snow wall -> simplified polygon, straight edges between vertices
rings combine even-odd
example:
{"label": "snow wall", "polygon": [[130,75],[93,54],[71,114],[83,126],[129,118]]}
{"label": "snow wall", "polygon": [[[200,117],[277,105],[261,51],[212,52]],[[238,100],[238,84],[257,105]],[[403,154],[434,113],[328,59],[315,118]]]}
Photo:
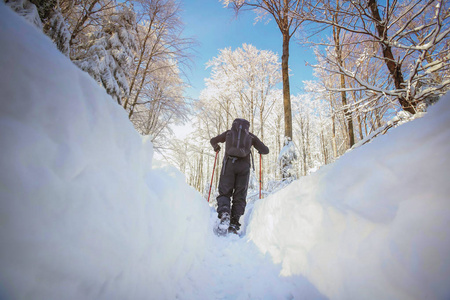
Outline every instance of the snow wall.
{"label": "snow wall", "polygon": [[202,258],[206,238],[210,235],[209,224],[210,209],[205,200],[192,188],[185,184],[183,175],[171,167],[152,168],[152,144],[137,134],[124,112],[88,74],[80,70],[58,51],[49,39],[0,2],[0,65],[1,79],[0,142],[1,146],[0,169],[0,299],[175,299],[177,282],[186,274],[192,263]]}
{"label": "snow wall", "polygon": [[450,94],[447,94],[421,118],[391,130],[371,143],[347,153],[336,162],[307,177],[303,177],[283,190],[256,203],[247,230],[248,236],[263,252],[272,254],[274,262],[282,264],[282,275],[302,274],[314,284],[320,292],[332,299],[450,299],[450,159]]}

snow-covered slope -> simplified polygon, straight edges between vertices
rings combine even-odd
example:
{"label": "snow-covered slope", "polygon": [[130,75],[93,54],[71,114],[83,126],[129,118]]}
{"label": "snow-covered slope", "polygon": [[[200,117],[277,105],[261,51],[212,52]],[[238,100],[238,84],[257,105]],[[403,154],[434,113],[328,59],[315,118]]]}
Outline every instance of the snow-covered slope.
{"label": "snow-covered slope", "polygon": [[172,167],[152,168],[152,147],[150,142],[137,134],[121,108],[88,75],[77,68],[52,45],[50,40],[0,2],[0,95],[1,99],[0,122],[0,299],[175,299],[177,284],[195,261],[202,258],[209,231],[209,207],[196,191],[184,183],[184,177]]}
{"label": "snow-covered slope", "polygon": [[276,263],[282,263],[282,275],[303,274],[324,294],[332,299],[450,299],[450,158],[450,94],[447,94],[422,118],[396,128],[371,143],[347,153],[335,163],[295,182],[283,190],[256,203],[247,232],[250,239],[265,253],[270,253]]}

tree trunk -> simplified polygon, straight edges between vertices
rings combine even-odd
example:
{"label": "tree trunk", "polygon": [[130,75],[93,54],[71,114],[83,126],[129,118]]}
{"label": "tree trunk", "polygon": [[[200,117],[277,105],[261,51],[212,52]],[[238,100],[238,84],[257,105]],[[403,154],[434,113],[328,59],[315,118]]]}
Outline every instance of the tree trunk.
{"label": "tree trunk", "polygon": [[328,163],[328,155],[326,147],[326,142],[325,140],[323,128],[321,130],[321,141],[322,149],[324,160],[324,164],[327,165]]}
{"label": "tree trunk", "polygon": [[[133,89],[142,63],[144,59],[145,52],[147,45],[146,47],[147,42],[150,37],[151,30],[153,25],[153,18],[152,18],[150,23],[148,26],[147,32],[145,36],[143,44],[140,48],[139,51],[140,51],[139,58],[133,77],[131,78],[131,82],[129,88],[129,96],[125,99],[123,107],[124,107],[125,111],[128,107],[129,100],[132,94]],[[138,31],[135,33],[139,34]],[[143,75],[145,78],[145,73]]]}
{"label": "tree trunk", "polygon": [[332,116],[332,143],[334,159],[336,159],[338,156],[337,152],[336,135],[335,117],[335,113],[333,113]]}
{"label": "tree trunk", "polygon": [[359,113],[357,117],[358,121],[358,125],[359,129],[360,140],[363,140],[364,136],[363,138],[362,122],[362,120],[360,115]]}
{"label": "tree trunk", "polygon": [[[384,60],[389,72],[392,77],[394,81],[395,88],[400,90],[405,88],[403,75],[401,69],[401,64],[395,60],[391,47],[387,42],[387,24],[386,20],[382,20],[378,10],[377,0],[368,0],[368,6],[371,12],[380,41],[382,49]],[[412,103],[407,99],[403,96],[399,96],[398,99],[401,105],[404,110],[409,112],[413,114],[417,113],[415,107],[418,103]]]}
{"label": "tree trunk", "polygon": [[282,52],[283,50],[282,59],[282,71],[283,93],[284,112],[285,122],[285,136],[290,138],[292,140],[292,122],[291,101],[290,96],[289,73],[289,67],[288,63],[289,57],[289,44],[290,40],[289,31],[282,32],[283,37],[283,41]]}
{"label": "tree trunk", "polygon": [[[355,141],[354,139],[353,120],[352,113],[349,111],[347,100],[346,92],[342,90],[341,95],[342,101],[344,108],[344,113],[345,119],[347,123],[348,129],[349,142],[349,146],[350,148],[354,145]],[[345,81],[345,77],[342,73],[340,76],[340,84],[342,89],[345,89],[346,86]]]}
{"label": "tree trunk", "polygon": [[333,158],[335,159],[337,158],[337,154],[336,137],[336,133],[335,118],[335,114],[333,104],[333,100],[331,94],[329,94],[330,107],[331,113],[332,131],[332,140]]}
{"label": "tree trunk", "polygon": [[[341,91],[341,96],[342,102],[344,109],[344,113],[345,119],[348,129],[349,145],[349,149],[355,144],[354,138],[353,121],[352,114],[349,110],[347,104],[347,96],[345,91]],[[333,26],[333,34],[335,45],[336,58],[339,68],[343,69],[342,48],[340,42],[340,27]],[[345,75],[341,73],[340,76],[340,88],[345,90],[346,86],[345,79]],[[338,24],[337,15],[337,11],[334,17],[334,21]],[[336,10],[339,11],[339,8]]]}

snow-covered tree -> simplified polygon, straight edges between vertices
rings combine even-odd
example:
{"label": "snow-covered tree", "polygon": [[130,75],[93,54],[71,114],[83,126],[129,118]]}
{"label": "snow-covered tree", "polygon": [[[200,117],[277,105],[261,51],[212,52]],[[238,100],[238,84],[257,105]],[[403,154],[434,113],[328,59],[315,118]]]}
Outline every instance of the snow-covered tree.
{"label": "snow-covered tree", "polygon": [[124,4],[120,4],[118,8],[113,10],[115,12],[104,19],[101,28],[89,35],[89,41],[85,46],[85,51],[78,54],[74,60],[75,64],[88,73],[101,84],[112,97],[115,100],[120,104],[122,98],[128,95],[129,91],[128,79],[126,73],[133,59],[133,52],[136,48],[135,38],[132,34],[135,23],[135,14],[133,10]]}
{"label": "snow-covered tree", "polygon": [[296,165],[297,156],[294,142],[286,137],[285,140],[284,145],[280,153],[278,158],[278,162],[282,179],[290,182],[291,181],[297,179],[297,172],[295,167]]}
{"label": "snow-covered tree", "polygon": [[26,0],[4,0],[5,4],[15,11],[17,13],[23,17],[29,22],[35,26],[40,29],[43,27],[41,19],[37,8],[35,4],[32,3],[32,1]]}
{"label": "snow-covered tree", "polygon": [[226,99],[231,102],[225,110],[225,113],[231,116],[231,121],[228,117],[227,124],[229,126],[236,116],[240,116],[249,120],[251,125],[251,131],[257,132],[263,136],[263,130],[264,121],[274,104],[273,98],[268,97],[270,93],[281,80],[280,64],[278,55],[269,50],[258,50],[255,46],[245,44],[233,51],[231,48],[221,49],[219,55],[208,62],[207,67],[211,68],[211,77],[206,80],[208,88],[215,90],[216,97]]}
{"label": "snow-covered tree", "polygon": [[[380,3],[376,0],[362,1],[345,1],[331,2],[327,0],[320,0],[311,5],[308,13],[297,14],[297,18],[338,29],[344,34],[351,37],[339,45],[343,48],[347,48],[347,53],[354,53],[349,49],[355,45],[359,46],[358,56],[350,61],[351,55],[345,59],[341,66],[335,58],[329,60],[335,62],[333,67],[326,70],[357,83],[353,90],[367,92],[365,99],[375,101],[384,96],[396,99],[403,110],[413,114],[422,109],[422,104],[429,102],[446,92],[450,87],[448,49],[450,34],[450,18],[448,1],[442,0],[402,2],[397,1]],[[388,75],[386,79],[374,82],[366,79],[360,75],[368,61],[370,65],[377,65],[381,62],[384,67],[382,72]],[[315,68],[325,68],[322,64],[317,64]],[[340,92],[350,90],[341,88]]]}
{"label": "snow-covered tree", "polygon": [[57,5],[50,15],[49,19],[45,22],[44,29],[45,33],[52,39],[57,47],[61,52],[67,56],[71,55],[70,54],[70,33],[69,29],[66,24],[64,17],[61,12],[61,10]]}

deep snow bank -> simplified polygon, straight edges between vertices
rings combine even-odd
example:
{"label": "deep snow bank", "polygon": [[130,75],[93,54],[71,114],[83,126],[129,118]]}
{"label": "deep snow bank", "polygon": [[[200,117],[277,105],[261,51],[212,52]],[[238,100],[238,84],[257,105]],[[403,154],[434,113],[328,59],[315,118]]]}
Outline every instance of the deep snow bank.
{"label": "deep snow bank", "polygon": [[282,264],[282,275],[303,274],[324,294],[332,299],[450,299],[450,182],[450,94],[446,94],[424,117],[392,130],[386,135],[378,138],[372,143],[347,153],[335,163],[295,182],[283,190],[256,203],[248,229],[248,235],[263,252],[269,252],[275,261]]}
{"label": "deep snow bank", "polygon": [[140,137],[133,129],[124,112],[88,75],[78,69],[52,45],[51,41],[0,2],[0,66],[1,78],[0,143],[2,148],[0,164],[0,299],[175,299],[177,281],[186,274],[194,260],[202,259],[205,240],[209,235],[209,208],[200,195],[184,183],[184,177],[172,167],[152,168],[152,147],[149,141]]}

